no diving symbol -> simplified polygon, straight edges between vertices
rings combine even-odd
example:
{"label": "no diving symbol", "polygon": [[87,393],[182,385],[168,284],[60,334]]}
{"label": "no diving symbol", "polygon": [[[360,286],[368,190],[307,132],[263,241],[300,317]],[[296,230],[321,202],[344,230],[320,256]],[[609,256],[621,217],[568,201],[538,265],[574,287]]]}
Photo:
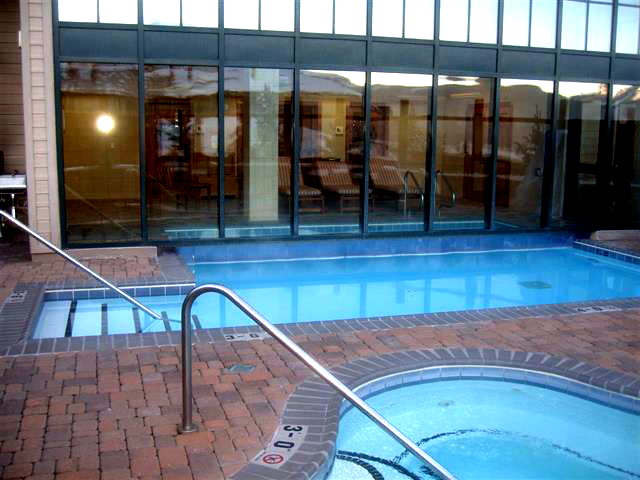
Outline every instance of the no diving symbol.
{"label": "no diving symbol", "polygon": [[262,461],[264,464],[271,465],[276,465],[281,463],[284,461],[284,457],[282,455],[278,454],[267,454],[262,457]]}

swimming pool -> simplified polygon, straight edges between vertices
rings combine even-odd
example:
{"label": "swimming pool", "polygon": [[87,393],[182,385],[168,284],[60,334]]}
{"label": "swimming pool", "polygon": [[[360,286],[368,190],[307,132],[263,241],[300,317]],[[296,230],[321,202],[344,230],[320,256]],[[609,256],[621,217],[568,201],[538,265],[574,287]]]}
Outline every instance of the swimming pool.
{"label": "swimming pool", "polygon": [[[198,263],[192,265],[198,284],[221,283],[234,289],[267,318],[275,323],[292,323],[515,306],[521,306],[622,298],[640,296],[640,266],[569,248],[548,248],[539,250],[501,251],[437,254],[239,262],[229,263]],[[179,325],[167,319],[180,319],[181,295],[141,297],[144,304],[164,314],[167,320],[154,320],[120,299],[62,300],[45,302],[33,335],[38,338],[179,330]],[[226,299],[213,295],[206,295],[197,300],[193,307],[195,329],[251,325],[251,321]]]}
{"label": "swimming pool", "polygon": [[[459,378],[418,383],[385,390],[368,397],[369,404],[419,445],[460,480],[576,479],[585,480],[617,480],[640,479],[640,457],[637,450],[640,439],[640,415],[610,407],[566,393],[529,384],[495,380]],[[341,418],[337,442],[337,454],[329,480],[416,480],[433,478],[415,458],[357,410],[350,408]]]}

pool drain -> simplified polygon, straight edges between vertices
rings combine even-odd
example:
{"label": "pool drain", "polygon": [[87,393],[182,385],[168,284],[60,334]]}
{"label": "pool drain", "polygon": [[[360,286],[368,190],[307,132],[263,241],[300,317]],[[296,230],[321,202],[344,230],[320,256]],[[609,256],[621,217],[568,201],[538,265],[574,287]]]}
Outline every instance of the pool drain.
{"label": "pool drain", "polygon": [[552,288],[552,285],[546,282],[537,280],[533,280],[535,281],[526,281],[518,282],[518,284],[526,288],[531,289],[547,289]]}

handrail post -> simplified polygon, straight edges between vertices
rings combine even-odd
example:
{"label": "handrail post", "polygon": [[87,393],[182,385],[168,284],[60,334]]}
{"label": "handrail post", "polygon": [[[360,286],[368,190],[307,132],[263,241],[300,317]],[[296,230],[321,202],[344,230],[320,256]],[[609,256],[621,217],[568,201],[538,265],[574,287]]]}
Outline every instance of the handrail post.
{"label": "handrail post", "polygon": [[195,287],[186,296],[182,305],[181,316],[182,320],[181,333],[182,367],[182,393],[183,407],[182,424],[179,428],[179,433],[190,433],[195,432],[199,429],[193,422],[192,414],[193,410],[192,377],[192,342],[191,311],[193,303],[200,294],[206,292],[199,292]]}

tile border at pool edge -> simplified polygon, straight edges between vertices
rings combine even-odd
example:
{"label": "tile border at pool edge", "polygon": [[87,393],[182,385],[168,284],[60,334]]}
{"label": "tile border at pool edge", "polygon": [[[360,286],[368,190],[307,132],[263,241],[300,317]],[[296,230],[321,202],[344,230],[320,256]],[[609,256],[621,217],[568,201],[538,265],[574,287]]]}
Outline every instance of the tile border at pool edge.
{"label": "tile border at pool edge", "polygon": [[[619,299],[600,301],[590,301],[522,307],[507,307],[421,314],[360,318],[326,321],[277,324],[278,328],[288,336],[303,335],[348,333],[356,331],[367,331],[428,326],[432,327],[480,323],[492,321],[505,321],[556,315],[566,315],[587,314],[640,308],[640,296]],[[124,348],[172,346],[180,344],[180,331],[172,331],[77,337],[63,337],[17,341],[9,346],[0,346],[0,357],[7,356],[85,351],[101,351]],[[244,333],[259,333],[263,330],[257,325],[200,329],[193,329],[194,344],[205,343],[226,342],[225,335]],[[27,332],[34,328],[35,319],[27,321]],[[37,316],[38,311],[33,311],[33,315]],[[0,325],[3,320],[0,314]]]}
{"label": "tile border at pool edge", "polygon": [[[566,357],[555,356],[539,352],[528,352],[487,348],[464,348],[460,347],[402,351],[353,360],[332,369],[333,373],[350,388],[375,386],[376,382],[382,382],[381,386],[369,389],[365,396],[403,384],[415,383],[428,377],[441,379],[462,378],[490,378],[542,386],[574,395],[614,407],[640,412],[640,376],[615,371]],[[338,424],[344,404],[340,396],[315,375],[302,382],[288,399],[281,417],[281,424],[308,426],[308,433],[296,453],[277,469],[265,466],[254,460],[232,476],[231,480],[268,479],[304,479],[323,480],[330,471],[335,453]],[[312,401],[314,409],[305,408]],[[447,375],[441,375],[446,367]],[[262,454],[258,454],[255,459],[261,458]]]}

